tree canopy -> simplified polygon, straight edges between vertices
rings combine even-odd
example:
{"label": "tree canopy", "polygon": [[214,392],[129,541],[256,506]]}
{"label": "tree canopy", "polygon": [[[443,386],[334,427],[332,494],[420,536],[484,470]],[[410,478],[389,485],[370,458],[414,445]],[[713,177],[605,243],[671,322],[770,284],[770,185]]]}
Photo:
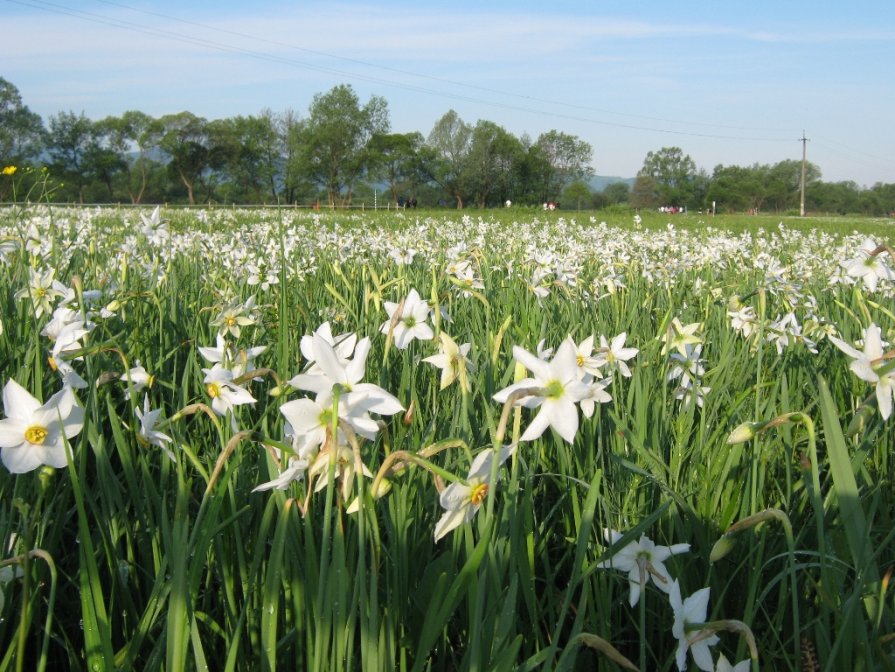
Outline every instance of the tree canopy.
{"label": "tree canopy", "polygon": [[[156,202],[270,204],[314,203],[349,204],[357,198],[372,200],[373,191],[394,202],[407,198],[425,205],[496,207],[508,201],[521,206],[562,200],[575,207],[594,207],[626,203],[635,208],[652,208],[664,205],[704,208],[714,202],[719,211],[790,211],[798,208],[801,161],[789,158],[772,165],[716,166],[711,174],[699,169],[681,147],[663,147],[647,154],[634,182],[610,184],[601,194],[592,192],[594,150],[589,143],[555,128],[535,138],[514,135],[492,120],[465,121],[455,110],[448,110],[427,133],[392,133],[387,101],[377,95],[362,103],[351,86],[343,84],[314,96],[305,116],[292,110],[208,120],[185,110],[155,118],[136,109],[95,121],[71,111],[62,111],[45,121],[26,106],[16,86],[0,77],[0,166],[46,166],[53,181],[53,197],[63,202]],[[886,214],[895,211],[895,185],[879,184],[864,190],[853,182],[823,183],[818,166],[807,164],[806,206],[809,210],[836,213]],[[0,183],[0,199],[10,198],[9,179]]]}

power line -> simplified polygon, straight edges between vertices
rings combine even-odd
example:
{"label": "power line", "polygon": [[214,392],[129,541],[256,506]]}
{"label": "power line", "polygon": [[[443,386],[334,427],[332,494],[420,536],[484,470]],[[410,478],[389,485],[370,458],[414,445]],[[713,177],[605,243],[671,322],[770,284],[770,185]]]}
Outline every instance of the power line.
{"label": "power line", "polygon": [[[249,57],[260,60],[332,74],[343,77],[421,93],[504,109],[610,127],[682,136],[724,140],[760,142],[788,142],[788,138],[772,137],[756,137],[686,131],[609,121],[565,113],[550,112],[539,109],[515,105],[439,90],[435,90],[392,80],[310,63],[202,38],[188,36],[175,32],[87,11],[73,9],[45,0],[5,0],[11,3],[116,28],[121,28],[169,40]],[[241,34],[237,32],[218,30],[238,36],[254,39],[307,52],[345,60],[367,66],[430,79],[437,82],[454,84],[480,90],[495,91],[471,85],[409,72],[352,59],[347,59]],[[556,104],[590,111],[594,109],[555,102],[523,95],[497,91],[499,94],[518,97],[541,103]],[[210,27],[150,12],[161,17],[215,30]],[[675,122],[663,120],[670,123],[692,123],[688,122]],[[118,3],[106,2],[112,6]],[[635,117],[639,115],[625,115]]]}
{"label": "power line", "polygon": [[552,100],[530,95],[507,91],[425,74],[322,51],[314,50],[256,35],[235,31],[177,17],[167,14],[138,8],[110,0],[93,0],[99,3],[199,28],[302,52],[398,74],[469,89],[477,91],[590,112],[596,112],[631,118],[694,126],[712,127],[731,130],[773,132],[786,132],[780,129],[773,129],[708,123],[621,112],[599,108],[589,107],[563,101]]}

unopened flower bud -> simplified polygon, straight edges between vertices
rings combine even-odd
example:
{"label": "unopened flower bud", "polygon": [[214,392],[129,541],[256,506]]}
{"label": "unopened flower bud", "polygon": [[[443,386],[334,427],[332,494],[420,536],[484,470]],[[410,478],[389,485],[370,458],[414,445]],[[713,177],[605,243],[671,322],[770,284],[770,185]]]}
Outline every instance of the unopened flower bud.
{"label": "unopened flower bud", "polygon": [[745,422],[736,427],[730,434],[727,439],[726,443],[730,445],[743,443],[752,439],[756,433],[757,423],[749,422]]}
{"label": "unopened flower bud", "polygon": [[710,563],[717,562],[727,555],[733,548],[734,544],[730,537],[726,535],[722,535],[712,548],[709,559]]}

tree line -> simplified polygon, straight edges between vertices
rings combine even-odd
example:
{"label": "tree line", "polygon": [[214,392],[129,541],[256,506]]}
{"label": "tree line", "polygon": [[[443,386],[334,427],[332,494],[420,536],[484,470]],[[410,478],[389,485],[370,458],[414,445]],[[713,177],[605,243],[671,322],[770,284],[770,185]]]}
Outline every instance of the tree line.
{"label": "tree line", "polygon": [[[596,193],[591,187],[593,150],[586,141],[554,129],[533,139],[527,135],[517,137],[492,121],[465,122],[453,109],[444,114],[428,133],[391,133],[387,100],[375,95],[363,104],[350,85],[340,85],[314,96],[305,117],[291,110],[209,120],[185,111],[156,118],[136,109],[95,121],[71,111],[51,115],[46,122],[27,107],[15,85],[0,77],[0,166],[47,167],[54,201],[83,203],[292,204],[348,205],[358,202],[415,202],[428,206],[489,208],[510,202],[524,206],[563,201],[566,207],[599,207],[616,204],[648,209],[662,205],[704,208],[714,201],[720,211],[785,211],[798,207],[801,162],[786,160],[772,166],[717,166],[711,175],[697,169],[692,159],[675,146],[649,153],[633,184],[615,183]],[[817,166],[809,164],[806,202],[809,209],[827,212],[882,214],[895,211],[895,185],[881,184],[862,190],[853,182],[823,183]],[[11,179],[0,180],[0,201],[12,198]]]}

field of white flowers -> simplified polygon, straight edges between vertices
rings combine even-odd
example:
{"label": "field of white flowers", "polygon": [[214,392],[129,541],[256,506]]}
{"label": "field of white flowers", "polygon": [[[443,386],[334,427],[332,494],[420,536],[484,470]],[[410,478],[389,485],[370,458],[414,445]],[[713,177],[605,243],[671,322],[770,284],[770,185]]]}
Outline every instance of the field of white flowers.
{"label": "field of white flowers", "polygon": [[77,209],[13,206],[0,212],[0,462],[0,669],[283,670],[867,670],[895,668],[895,432],[892,419],[895,384],[895,257],[882,223],[859,232],[758,220],[725,228],[723,218],[639,219],[507,210],[498,214]]}

